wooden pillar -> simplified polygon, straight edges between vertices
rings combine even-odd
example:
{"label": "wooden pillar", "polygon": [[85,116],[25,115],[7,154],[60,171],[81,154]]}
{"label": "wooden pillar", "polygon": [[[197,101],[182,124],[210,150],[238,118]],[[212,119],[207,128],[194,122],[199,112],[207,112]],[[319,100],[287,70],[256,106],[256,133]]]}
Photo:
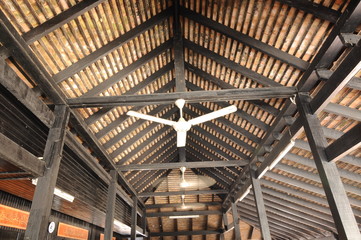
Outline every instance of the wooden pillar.
{"label": "wooden pillar", "polygon": [[110,173],[111,177],[111,181],[109,186],[108,188],[107,203],[106,218],[105,225],[104,240],[111,240],[113,235],[114,221],[114,216],[116,199],[117,179],[118,174],[116,170],[111,170]]}
{"label": "wooden pillar", "polygon": [[251,179],[252,183],[252,187],[257,211],[260,228],[262,234],[262,238],[265,240],[271,240],[271,236],[265,207],[261,188],[260,181],[260,180],[255,177],[255,172],[252,170],[250,170]]}
{"label": "wooden pillar", "polygon": [[[142,224],[143,234],[146,234],[147,233],[146,228],[147,228],[146,215],[146,211],[144,208],[143,213],[142,220]],[[144,238],[145,240],[145,237]]]}
{"label": "wooden pillar", "polygon": [[33,199],[28,223],[24,239],[29,240],[42,240],[46,239],[49,218],[53,201],[53,196],[59,170],[66,132],[66,128],[69,118],[69,109],[64,105],[57,105],[54,112],[55,116],[55,120],[49,132],[44,152],[44,158],[46,165],[44,176],[38,178],[38,180]]}
{"label": "wooden pillar", "polygon": [[336,165],[334,162],[329,162],[325,150],[328,144],[322,130],[320,122],[316,115],[312,112],[309,104],[310,98],[308,94],[299,93],[297,97],[297,105],[303,124],[306,134],[313,156],[329,205],[335,224],[340,239],[361,239],[361,235],[346,193]]}
{"label": "wooden pillar", "polygon": [[131,240],[135,240],[136,238],[137,221],[137,207],[138,209],[137,197],[135,196],[133,196],[133,204],[131,219]]}
{"label": "wooden pillar", "polygon": [[239,220],[237,208],[237,204],[232,202],[231,207],[232,214],[233,218],[233,222],[235,237],[234,239],[237,240],[241,240],[241,235],[240,231]]}

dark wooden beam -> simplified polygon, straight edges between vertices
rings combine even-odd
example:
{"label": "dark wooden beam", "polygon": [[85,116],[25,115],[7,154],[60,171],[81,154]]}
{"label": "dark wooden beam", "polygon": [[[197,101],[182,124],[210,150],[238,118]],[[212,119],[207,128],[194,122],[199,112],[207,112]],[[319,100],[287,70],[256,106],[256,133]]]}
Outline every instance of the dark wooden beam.
{"label": "dark wooden beam", "polygon": [[133,203],[131,215],[131,240],[136,240],[137,220],[137,213],[138,203],[137,205],[138,200],[136,196],[133,196]]}
{"label": "dark wooden beam", "polygon": [[197,91],[177,93],[165,93],[141,95],[119,96],[95,97],[86,97],[72,98],[68,99],[68,105],[73,108],[88,108],[93,107],[116,106],[142,106],[154,104],[171,104],[180,98],[184,99],[189,103],[207,101],[219,101],[242,100],[277,98],[288,98],[294,95],[297,91],[295,87],[264,87],[266,88],[243,89],[213,90],[215,91]]}
{"label": "dark wooden beam", "polygon": [[186,8],[182,7],[181,10],[181,14],[185,17],[201,24],[222,34],[232,39],[242,43],[248,46],[266,54],[274,58],[290,65],[302,71],[306,70],[309,64],[305,61],[290,54],[256,39],[249,36],[231,28],[217,22],[200,14]]}
{"label": "dark wooden beam", "polygon": [[197,195],[216,194],[225,194],[229,192],[226,190],[222,190],[218,189],[216,190],[203,190],[187,191],[183,191],[165,192],[143,192],[138,194],[139,197],[148,197],[161,196],[165,196],[182,195]]}
{"label": "dark wooden beam", "polygon": [[343,239],[354,239],[361,238],[361,235],[346,193],[338,172],[337,167],[334,163],[328,161],[325,149],[327,146],[327,142],[323,134],[320,123],[316,115],[313,115],[309,101],[308,95],[298,94],[297,99],[297,105],[300,113],[303,120],[303,124],[312,152],[329,204],[339,236]]}
{"label": "dark wooden beam", "polygon": [[[361,78],[359,77],[354,77],[345,85],[348,87],[357,90],[361,90]],[[333,71],[325,69],[318,69],[317,72],[318,77],[319,75],[320,80],[325,81],[325,82],[332,76],[333,72]]]}
{"label": "dark wooden beam", "polygon": [[325,108],[333,97],[342,89],[361,68],[361,39],[356,46],[352,47],[351,51],[350,51],[342,62],[333,73],[324,86],[320,90],[323,94],[317,94],[314,98],[310,104],[311,104],[312,113],[318,113],[321,109]]}
{"label": "dark wooden beam", "polygon": [[171,48],[172,44],[172,40],[168,40],[145,55],[140,58],[136,61],[125,67],[121,70],[113,75],[111,77],[100,83],[87,92],[82,95],[81,98],[91,97],[94,96],[98,95],[127,76],[135,71],[148,62],[153,59],[167,50]]}
{"label": "dark wooden beam", "polygon": [[[228,83],[215,77],[212,75],[192,65],[186,62],[185,63],[185,68],[189,71],[201,77],[206,80],[211,82],[223,89],[235,89],[237,88]],[[279,110],[261,100],[245,100],[248,102],[269,113],[275,116],[280,112]],[[192,89],[193,92],[197,89]],[[188,84],[189,86],[189,81]]]}
{"label": "dark wooden beam", "polygon": [[251,170],[250,173],[250,177],[252,184],[252,189],[254,197],[254,200],[257,211],[262,238],[262,239],[267,240],[271,240],[271,236],[268,222],[266,210],[265,206],[261,187],[260,182],[260,180],[255,177],[255,172]]}
{"label": "dark wooden beam", "polygon": [[[166,203],[164,204],[146,204],[145,207],[147,209],[166,208],[178,208],[182,207],[182,204],[180,203]],[[197,203],[190,202],[186,202],[187,206],[188,204],[191,205],[193,207],[197,207],[197,206],[201,207],[206,206],[220,206],[221,204],[221,202],[217,202],[213,201],[211,202],[195,202]]]}
{"label": "dark wooden beam", "polygon": [[219,234],[223,233],[223,230],[200,230],[196,231],[186,231],[168,232],[152,232],[150,233],[150,237],[156,237],[173,236],[184,236],[201,235],[206,235]]}
{"label": "dark wooden beam", "polygon": [[236,203],[232,203],[231,205],[231,209],[233,221],[234,236],[234,240],[241,240],[241,235],[239,221],[239,216]]}
{"label": "dark wooden beam", "polygon": [[86,67],[97,61],[99,59],[105,56],[116,49],[122,46],[149,29],[163,21],[169,17],[173,9],[169,8],[144,22],[136,27],[125,33],[121,35],[117,38],[98,49],[80,60],[69,67],[59,72],[53,76],[54,81],[57,83],[61,82],[79,72]]}
{"label": "dark wooden beam", "polygon": [[35,177],[43,176],[45,169],[45,165],[44,161],[40,160],[35,156],[1,133],[0,134],[0,141],[1,145],[0,152],[0,160],[4,160],[16,166]]}
{"label": "dark wooden beam", "polygon": [[[188,40],[184,39],[184,46],[189,49],[202,55],[238,73],[266,87],[278,87],[282,86],[281,84],[258,73],[237,63],[214,52],[210,50],[192,42]],[[246,99],[249,100],[258,100],[256,99]],[[257,98],[260,99],[262,98]]]}
{"label": "dark wooden beam", "polygon": [[0,60],[0,84],[2,85],[10,92],[36,116],[47,126],[50,127],[54,121],[54,117],[53,113],[46,104],[42,102],[32,89],[27,86],[21,78],[17,76],[17,75],[4,60]]}
{"label": "dark wooden beam", "polygon": [[27,32],[22,35],[27,44],[31,44],[39,39],[44,36],[74,19],[105,1],[103,0],[85,0],[75,5],[55,16],[49,20],[41,24]]}
{"label": "dark wooden beam", "polygon": [[324,109],[323,111],[327,111],[326,112],[335,114],[350,119],[361,122],[361,114],[360,110],[353,108],[333,103],[329,103]]}
{"label": "dark wooden beam", "polygon": [[172,169],[176,169],[181,167],[192,168],[207,168],[226,167],[245,166],[248,162],[244,160],[231,160],[229,161],[214,161],[192,162],[186,162],[164,163],[142,164],[125,165],[121,165],[116,168],[120,170],[121,171],[138,171],[151,170]]}
{"label": "dark wooden beam", "polygon": [[160,212],[152,212],[146,213],[146,216],[149,217],[157,217],[174,216],[180,216],[199,215],[221,215],[222,213],[222,211],[216,210],[200,210],[198,211],[182,211]]}
{"label": "dark wooden beam", "polygon": [[313,14],[316,17],[334,23],[337,21],[341,14],[337,11],[319,4],[305,0],[276,0],[282,3],[301,10],[307,13]]}
{"label": "dark wooden beam", "polygon": [[104,240],[112,240],[113,234],[114,222],[115,208],[116,198],[117,178],[118,174],[115,170],[111,170],[110,173],[111,177],[111,181],[108,188],[107,201],[106,217],[105,221],[104,236]]}
{"label": "dark wooden beam", "polygon": [[46,164],[46,168],[43,176],[38,178],[37,186],[36,186],[31,208],[26,231],[25,232],[25,239],[46,239],[49,218],[53,201],[53,196],[61,161],[67,125],[69,118],[69,109],[64,105],[57,105],[55,108],[55,121],[49,132],[44,152],[44,160]]}
{"label": "dark wooden beam", "polygon": [[340,138],[338,139],[326,148],[325,150],[327,157],[328,161],[336,161],[340,159],[350,152],[351,152],[361,146],[361,123],[358,123],[356,126],[351,129]]}
{"label": "dark wooden beam", "polygon": [[173,20],[173,26],[174,38],[173,42],[174,48],[174,61],[175,71],[176,87],[176,91],[179,92],[185,92],[186,90],[185,78],[184,59],[183,37],[180,16],[179,11],[180,5],[179,0],[173,0],[174,11]]}

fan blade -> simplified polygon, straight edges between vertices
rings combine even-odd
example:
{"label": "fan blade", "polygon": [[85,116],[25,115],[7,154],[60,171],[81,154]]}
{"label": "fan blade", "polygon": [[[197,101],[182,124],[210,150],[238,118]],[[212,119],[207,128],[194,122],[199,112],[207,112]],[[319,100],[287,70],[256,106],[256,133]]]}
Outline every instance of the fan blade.
{"label": "fan blade", "polygon": [[176,122],[169,120],[156,117],[144,114],[139,113],[134,111],[128,111],[127,114],[129,116],[131,116],[139,118],[146,120],[148,120],[156,122],[167,125],[173,126]]}
{"label": "fan blade", "polygon": [[199,124],[204,122],[209,121],[216,118],[221,117],[223,116],[234,112],[237,111],[237,107],[233,105],[232,105],[225,108],[209,113],[195,118],[188,121],[188,123],[192,124],[193,125]]}
{"label": "fan blade", "polygon": [[187,131],[177,131],[177,147],[185,147],[186,143],[187,133]]}

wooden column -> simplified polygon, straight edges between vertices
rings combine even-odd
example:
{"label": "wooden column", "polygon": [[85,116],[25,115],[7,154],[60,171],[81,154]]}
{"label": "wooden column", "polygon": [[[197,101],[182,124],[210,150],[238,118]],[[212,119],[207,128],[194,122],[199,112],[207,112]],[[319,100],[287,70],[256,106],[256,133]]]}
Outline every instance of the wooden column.
{"label": "wooden column", "polygon": [[136,238],[137,221],[137,209],[138,207],[137,198],[135,195],[133,198],[133,204],[131,219],[131,240],[135,240]]}
{"label": "wooden column", "polygon": [[237,207],[236,203],[232,202],[231,207],[232,214],[233,218],[233,222],[235,237],[234,239],[237,240],[241,240],[241,236],[239,224],[239,219],[238,214]]}
{"label": "wooden column", "polygon": [[46,165],[44,176],[38,178],[38,180],[33,199],[28,223],[24,239],[29,240],[42,240],[46,239],[48,225],[48,221],[50,214],[53,201],[53,196],[59,170],[66,131],[66,127],[69,119],[69,109],[64,105],[57,105],[54,112],[55,116],[55,120],[49,132],[44,152],[44,158]]}
{"label": "wooden column", "polygon": [[258,217],[260,228],[262,234],[262,238],[265,240],[271,240],[271,236],[268,221],[265,207],[261,188],[260,181],[260,180],[255,177],[255,172],[252,170],[250,170],[251,179],[252,183],[252,188],[254,196]]}
{"label": "wooden column", "polygon": [[309,102],[310,100],[309,94],[299,93],[297,97],[297,105],[303,124],[306,134],[313,156],[329,205],[335,224],[340,239],[361,239],[361,235],[351,207],[336,165],[334,162],[329,162],[325,150],[328,144],[322,130],[320,122],[316,115],[312,113]]}
{"label": "wooden column", "polygon": [[104,240],[111,240],[113,235],[114,221],[115,206],[116,200],[117,180],[118,174],[116,170],[111,170],[110,173],[111,177],[111,181],[109,186],[108,189],[107,203],[106,218],[105,225]]}

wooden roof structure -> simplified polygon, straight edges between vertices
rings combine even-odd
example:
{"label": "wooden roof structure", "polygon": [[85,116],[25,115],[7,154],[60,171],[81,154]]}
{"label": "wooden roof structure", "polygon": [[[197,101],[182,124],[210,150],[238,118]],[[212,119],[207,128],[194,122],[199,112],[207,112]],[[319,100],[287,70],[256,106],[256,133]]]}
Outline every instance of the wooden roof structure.
{"label": "wooden roof structure", "polygon": [[[0,0],[1,107],[1,143],[5,146],[0,153],[0,190],[31,200],[36,191],[29,178],[46,178],[48,162],[35,158],[43,155],[48,136],[62,136],[65,146],[56,186],[77,196],[73,205],[60,200],[52,205],[52,209],[108,229],[106,219],[115,217],[132,227],[132,238],[135,239],[135,228],[146,229],[150,239],[256,239],[267,238],[268,230],[272,239],[310,239],[338,237],[342,239],[356,239],[361,230],[361,94],[361,5],[359,1],[345,0],[288,1],[284,0],[215,0],[211,1],[191,0],[58,0]],[[175,121],[180,117],[179,110],[174,104],[177,99],[185,99],[184,118],[188,120],[233,105],[237,107],[237,112],[191,127],[187,134],[186,148],[177,148],[176,131],[169,126],[128,116],[127,112],[131,110]],[[185,180],[209,179],[213,186],[179,187],[181,165],[186,167]],[[200,215],[196,218],[170,219],[172,215]],[[10,149],[22,152],[24,159],[14,156]],[[63,133],[52,131],[56,122]],[[69,122],[60,114],[69,114]],[[111,204],[112,186],[115,204]],[[277,165],[270,167],[278,159]]]}

